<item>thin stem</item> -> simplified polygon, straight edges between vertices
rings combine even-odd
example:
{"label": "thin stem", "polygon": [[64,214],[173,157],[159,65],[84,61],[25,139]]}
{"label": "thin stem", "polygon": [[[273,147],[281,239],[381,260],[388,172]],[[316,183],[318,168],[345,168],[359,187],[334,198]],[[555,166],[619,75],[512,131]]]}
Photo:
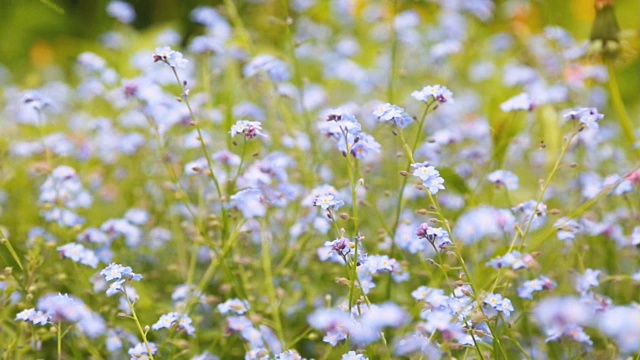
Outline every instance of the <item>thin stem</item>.
{"label": "thin stem", "polygon": [[150,360],[154,360],[153,353],[146,336],[146,332],[143,329],[135,311],[134,305],[129,298],[126,289],[126,285],[122,285],[122,290],[123,294],[131,312],[131,318],[133,319],[146,347],[148,355]]}
{"label": "thin stem", "polygon": [[[218,179],[213,171],[212,162],[207,149],[202,134],[200,127],[197,121],[187,96],[183,97],[183,101],[187,107],[193,124],[197,132],[199,141],[207,163],[210,176],[215,186],[219,198],[222,202],[223,197],[220,185]],[[171,66],[173,72],[177,82],[184,92],[186,90],[185,86],[181,81],[175,67]],[[226,219],[226,211],[223,205],[222,210],[224,218]]]}
{"label": "thin stem", "polygon": [[619,121],[625,135],[630,143],[632,148],[639,152],[635,147],[636,141],[634,125],[626,111],[620,92],[620,91],[612,61],[607,61],[606,64],[608,72],[608,83],[612,101],[618,115]]}
{"label": "thin stem", "polygon": [[279,311],[278,301],[274,285],[274,280],[272,271],[272,267],[270,249],[270,239],[268,239],[265,233],[265,229],[266,225],[263,220],[260,227],[262,247],[262,260],[263,270],[265,274],[265,278],[268,296],[270,301],[275,330],[281,344],[285,344],[285,340],[284,333]]}
{"label": "thin stem", "polygon": [[61,329],[62,325],[62,323],[60,319],[57,323],[57,359],[60,360],[62,359],[62,337],[63,337]]}
{"label": "thin stem", "polygon": [[247,144],[247,142],[246,137],[243,137],[243,144],[241,156],[241,160],[239,165],[238,166],[236,174],[234,178],[234,180],[235,182],[238,178],[241,172],[242,167],[244,163],[245,159]]}
{"label": "thin stem", "polygon": [[393,0],[392,2],[390,14],[390,34],[391,38],[390,69],[387,91],[387,98],[390,103],[394,103],[394,81],[396,74],[396,67],[398,47],[398,41],[395,27],[394,22],[397,11],[397,0]]}
{"label": "thin stem", "polygon": [[[477,296],[477,287],[471,276],[467,266],[459,250],[455,244],[452,249],[455,255],[472,290],[473,296],[478,304],[479,309],[482,311],[482,304],[480,300]],[[436,215],[444,227],[452,243],[455,243],[450,226],[444,215],[440,206],[432,193],[428,189],[424,189],[431,204],[435,209]],[[415,163],[413,156],[413,153],[409,147],[401,131],[399,134],[407,157],[410,159],[411,163]],[[489,326],[489,329],[499,350],[504,353],[502,346],[491,326]],[[479,347],[477,352],[480,352]]]}
{"label": "thin stem", "polygon": [[[577,130],[568,138],[562,148],[560,153],[541,190],[536,201],[536,204],[534,208],[534,213],[532,214],[522,235],[521,240],[519,247],[520,251],[524,245],[525,240],[530,230],[537,211],[539,205],[541,204],[545,194],[553,178],[560,167],[560,164],[566,152],[570,146],[573,139],[578,134],[580,130]],[[514,244],[512,243],[509,250],[510,252],[512,249]]]}

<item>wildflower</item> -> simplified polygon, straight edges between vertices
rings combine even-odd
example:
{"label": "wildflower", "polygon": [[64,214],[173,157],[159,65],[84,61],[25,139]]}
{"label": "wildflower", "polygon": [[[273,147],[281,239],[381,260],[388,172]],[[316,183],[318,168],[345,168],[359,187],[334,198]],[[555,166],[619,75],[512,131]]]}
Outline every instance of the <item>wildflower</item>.
{"label": "wildflower", "polygon": [[497,309],[501,304],[503,299],[501,295],[499,294],[490,294],[485,298],[484,303],[495,309]]}
{"label": "wildflower", "polygon": [[265,137],[267,135],[262,132],[262,126],[260,122],[256,121],[239,120],[231,127],[230,132],[232,137],[239,134],[244,136],[248,139],[252,139],[257,136]]}
{"label": "wildflower", "polygon": [[265,216],[267,210],[264,201],[261,191],[258,189],[249,188],[240,191],[230,197],[230,205],[240,211],[246,219]]}
{"label": "wildflower", "polygon": [[40,189],[39,203],[47,210],[42,211],[47,221],[53,221],[58,223],[58,225],[71,227],[83,223],[84,219],[75,214],[75,210],[81,208],[89,208],[92,202],[92,197],[83,187],[74,169],[68,166],[58,166],[52,172],[42,185]]}
{"label": "wildflower", "polygon": [[504,298],[501,303],[499,308],[496,310],[498,310],[508,317],[514,310],[514,309],[511,302],[508,298]]}
{"label": "wildflower", "polygon": [[512,208],[512,211],[516,212],[520,212],[524,213],[527,218],[532,216],[535,218],[542,217],[546,216],[547,207],[544,203],[533,200],[528,201],[524,202],[517,205]]}
{"label": "wildflower", "polygon": [[580,276],[576,279],[576,291],[581,293],[585,293],[592,287],[597,287],[599,284],[598,277],[602,271],[598,270],[586,269],[584,274]]}
{"label": "wildflower", "polygon": [[357,159],[363,159],[367,158],[371,154],[376,154],[380,153],[381,146],[371,135],[361,132],[351,148],[350,151],[351,155]]}
{"label": "wildflower", "polygon": [[435,85],[433,86],[425,86],[422,90],[418,91],[413,91],[411,95],[416,100],[423,102],[428,103],[430,98],[440,103],[444,103],[448,102],[453,103],[454,101],[453,96],[451,91],[445,87],[440,85]]}
{"label": "wildflower", "polygon": [[317,197],[313,201],[313,206],[318,206],[325,210],[332,208],[332,210],[337,211],[340,207],[344,205],[344,201],[340,200],[336,200],[334,195],[330,193],[326,193],[315,196]]}
{"label": "wildflower", "polygon": [[368,257],[365,263],[365,267],[369,272],[371,274],[376,274],[377,272],[381,272],[385,271],[390,272],[393,270],[393,264],[395,263],[395,259],[391,259],[386,255],[373,255]]}
{"label": "wildflower", "polygon": [[264,347],[264,342],[261,333],[257,329],[253,327],[248,327],[244,329],[240,332],[240,336],[249,343],[249,347],[253,349],[257,348]]}
{"label": "wildflower", "polygon": [[444,185],[444,179],[440,175],[439,171],[434,168],[433,166],[429,166],[427,161],[417,164],[413,164],[410,166],[414,169],[412,175],[419,177],[423,181],[423,185],[427,188],[432,195],[437,194],[439,190],[445,189]]}
{"label": "wildflower", "polygon": [[230,313],[241,315],[245,314],[250,308],[250,305],[248,301],[235,298],[236,299],[230,299],[224,302],[225,303],[218,304],[218,311],[223,315]]}
{"label": "wildflower", "polygon": [[562,337],[567,337],[587,344],[591,341],[587,337],[583,336],[584,333],[581,326],[586,325],[593,317],[593,312],[576,297],[554,297],[544,299],[534,308],[533,313],[539,324],[547,335],[547,341],[554,341],[558,340]]}
{"label": "wildflower", "polygon": [[170,313],[162,315],[158,321],[154,324],[152,325],[152,329],[154,330],[158,330],[164,328],[168,329],[174,324],[178,317],[178,314],[174,312],[170,312]]}
{"label": "wildflower", "polygon": [[403,109],[395,105],[394,105],[388,103],[379,105],[372,114],[382,121],[386,122],[390,122],[391,124],[400,128],[404,128],[411,124],[414,121],[412,117],[407,114]]}
{"label": "wildflower", "polygon": [[186,315],[181,315],[175,312],[171,312],[161,316],[159,320],[155,324],[151,325],[153,330],[158,330],[163,328],[170,329],[173,325],[177,325],[177,329],[184,331],[190,336],[195,337],[195,329],[192,325],[192,320]]}
{"label": "wildflower", "polygon": [[536,279],[524,282],[522,286],[517,289],[519,298],[533,300],[533,293],[545,290],[552,290],[558,285],[545,276],[541,276]]}
{"label": "wildflower", "polygon": [[80,299],[64,294],[51,294],[40,298],[35,309],[26,309],[16,315],[16,320],[31,322],[35,325],[39,325],[43,326],[52,323],[57,323],[63,321],[75,323],[82,332],[88,337],[93,338],[104,334],[106,329],[104,321],[98,314],[92,312]]}
{"label": "wildflower", "polygon": [[46,107],[52,107],[54,106],[53,102],[50,98],[43,94],[39,91],[35,90],[26,91],[22,96],[21,102],[29,106],[38,112],[42,111]]}
{"label": "wildflower", "polygon": [[49,323],[49,315],[42,311],[38,310],[34,308],[29,308],[31,309],[26,309],[17,314],[15,320],[20,320],[26,322],[31,322],[35,325],[41,325],[43,326]]}
{"label": "wildflower", "polygon": [[129,24],[133,22],[136,16],[135,12],[133,8],[129,3],[122,1],[117,0],[113,0],[108,3],[106,10],[108,14],[121,22],[125,24]]}
{"label": "wildflower", "polygon": [[289,79],[289,72],[285,63],[269,55],[258,55],[243,67],[243,75],[246,77],[252,77],[260,73],[264,73],[268,75],[271,80],[277,83],[285,81]]}
{"label": "wildflower", "polygon": [[262,347],[257,347],[246,352],[244,360],[269,360],[269,351],[266,349]]}
{"label": "wildflower", "polygon": [[154,62],[162,62],[174,68],[184,68],[188,62],[188,60],[183,58],[182,53],[172,50],[169,46],[165,46],[157,49],[153,55]]}
{"label": "wildflower", "polygon": [[514,190],[518,189],[518,177],[511,172],[504,170],[497,170],[487,175],[487,180],[495,184],[498,188],[504,185],[507,190]]}
{"label": "wildflower", "polygon": [[141,226],[147,223],[149,219],[149,214],[146,210],[138,208],[130,208],[125,214],[124,218],[130,222],[131,224]]}
{"label": "wildflower", "polygon": [[[148,342],[149,347],[144,343],[138,343],[132,348],[128,350],[128,354],[131,356],[131,360],[144,359],[148,359],[150,355],[154,355],[157,353],[158,349],[157,345],[152,342]],[[148,353],[151,352],[151,354]]]}
{"label": "wildflower", "polygon": [[578,107],[580,108],[575,108],[568,111],[563,115],[563,118],[573,120],[577,120],[581,123],[587,128],[597,129],[599,128],[598,121],[604,118],[604,114],[600,114],[596,108],[582,108]]}
{"label": "wildflower", "polygon": [[275,360],[303,360],[303,359],[298,353],[296,350],[288,350],[286,351],[275,355]]}
{"label": "wildflower", "polygon": [[100,275],[104,276],[106,281],[111,281],[115,279],[131,280],[135,281],[139,281],[142,279],[142,275],[133,273],[131,267],[125,267],[119,264],[113,263],[104,269],[100,271]]}
{"label": "wildflower", "polygon": [[467,243],[472,243],[481,239],[486,236],[502,237],[504,233],[512,232],[515,222],[515,218],[510,211],[503,209],[496,209],[488,207],[482,207],[469,210],[459,217],[453,230],[453,234],[456,239],[460,239]]}
{"label": "wildflower", "polygon": [[362,354],[358,354],[354,351],[349,351],[348,353],[344,354],[341,358],[341,360],[368,360],[368,358]]}
{"label": "wildflower", "polygon": [[566,240],[574,240],[576,235],[576,234],[580,232],[582,227],[575,220],[566,218],[567,217],[562,217],[555,222],[554,226],[558,231],[557,235],[559,240],[563,241]]}
{"label": "wildflower", "polygon": [[69,258],[73,261],[79,263],[89,266],[95,269],[97,266],[99,260],[98,259],[93,251],[89,249],[85,249],[83,245],[75,243],[70,243],[63,246],[57,248],[57,249],[62,257]]}
{"label": "wildflower", "polygon": [[617,344],[621,352],[628,354],[637,353],[640,345],[637,338],[640,337],[640,319],[638,316],[638,308],[635,306],[616,306],[597,317],[597,324],[599,329],[608,336],[613,338]]}
{"label": "wildflower", "polygon": [[513,251],[506,254],[502,257],[498,257],[489,261],[486,265],[497,269],[511,267],[513,270],[528,269],[530,264],[533,263],[534,260],[532,256],[528,254],[522,254],[517,251]]}
{"label": "wildflower", "polygon": [[509,99],[501,104],[500,107],[503,112],[522,111],[532,111],[535,107],[535,105],[527,93],[522,93]]}
{"label": "wildflower", "polygon": [[232,316],[227,318],[227,329],[231,331],[240,332],[244,329],[248,327],[252,327],[253,325],[249,319],[248,319],[244,316]]}

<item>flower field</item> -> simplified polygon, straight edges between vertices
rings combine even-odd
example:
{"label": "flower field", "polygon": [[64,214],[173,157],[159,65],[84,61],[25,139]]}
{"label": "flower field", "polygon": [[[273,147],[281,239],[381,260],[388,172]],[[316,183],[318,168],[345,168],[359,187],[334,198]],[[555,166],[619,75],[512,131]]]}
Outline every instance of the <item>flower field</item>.
{"label": "flower field", "polygon": [[[534,359],[640,359],[640,174],[638,46],[638,2],[605,0],[587,1],[480,0],[376,1],[345,0],[225,1],[189,7],[186,18],[140,28],[139,3],[113,0],[100,9],[110,27],[93,41],[73,46],[71,61],[21,74],[0,65],[2,129],[0,140],[0,299],[0,354],[3,359]],[[66,10],[51,1],[41,1],[53,17]]]}

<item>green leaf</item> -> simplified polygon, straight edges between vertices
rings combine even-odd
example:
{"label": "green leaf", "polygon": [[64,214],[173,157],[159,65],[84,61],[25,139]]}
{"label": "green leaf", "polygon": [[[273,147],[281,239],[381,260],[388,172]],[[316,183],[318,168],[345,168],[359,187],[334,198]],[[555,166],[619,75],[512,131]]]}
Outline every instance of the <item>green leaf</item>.
{"label": "green leaf", "polygon": [[445,187],[454,191],[461,194],[468,194],[472,192],[467,186],[465,180],[461,177],[453,170],[449,168],[438,168],[439,173],[445,181]]}

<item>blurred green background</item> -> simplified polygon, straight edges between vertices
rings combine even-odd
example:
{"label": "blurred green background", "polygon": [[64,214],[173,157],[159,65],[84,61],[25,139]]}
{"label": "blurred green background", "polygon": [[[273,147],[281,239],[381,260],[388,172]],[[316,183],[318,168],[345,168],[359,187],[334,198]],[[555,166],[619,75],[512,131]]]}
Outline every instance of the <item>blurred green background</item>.
{"label": "blurred green background", "polygon": [[[95,51],[109,59],[96,41],[105,32],[126,27],[107,15],[105,8],[109,0],[0,0],[0,63],[11,72],[13,83],[25,86],[38,86],[42,78],[35,75],[54,64],[64,70],[68,70],[78,54],[84,51]],[[202,29],[190,21],[189,14],[194,7],[204,5],[214,6],[225,16],[223,1],[189,0],[132,0],[128,2],[136,9],[137,17],[131,27],[142,33],[170,27],[182,34],[185,43]],[[579,41],[588,39],[595,12],[593,0],[529,0],[532,9],[531,16],[521,20],[533,33],[548,25],[558,25],[564,27]],[[269,18],[283,18],[287,0],[234,0],[236,5],[246,25],[260,41],[271,41],[277,44],[279,35]],[[634,31],[636,37],[632,39],[637,53],[638,31],[640,24],[640,0],[615,0],[616,11],[621,28]],[[640,81],[639,61],[636,53],[633,60],[618,66],[623,96],[635,102]],[[498,1],[494,20],[487,25],[497,30],[513,30],[503,13],[505,6],[514,1]],[[428,17],[438,5],[422,0],[400,0],[401,7],[415,9]],[[357,7],[363,8],[369,0],[348,0],[355,2]],[[317,7],[329,6],[330,0],[317,0]],[[155,44],[150,43],[145,46],[152,48]],[[390,0],[380,0],[390,4]]]}

